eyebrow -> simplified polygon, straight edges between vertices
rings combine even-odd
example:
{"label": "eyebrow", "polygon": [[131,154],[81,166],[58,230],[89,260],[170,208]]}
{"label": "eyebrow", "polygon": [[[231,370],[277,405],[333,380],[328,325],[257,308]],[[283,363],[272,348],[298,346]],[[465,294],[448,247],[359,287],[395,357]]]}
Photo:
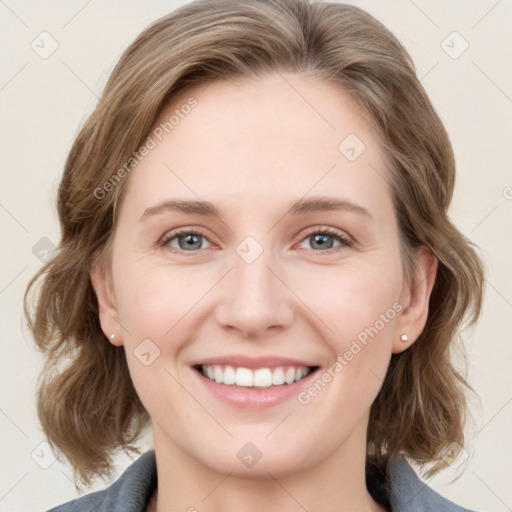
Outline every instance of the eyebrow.
{"label": "eyebrow", "polygon": [[[373,218],[369,211],[362,206],[346,199],[324,196],[318,196],[305,199],[301,199],[289,205],[288,213],[292,215],[297,215],[330,211],[348,211],[360,214],[370,219]],[[146,209],[139,220],[141,222],[154,215],[169,211],[173,211],[206,216],[215,216],[220,217],[220,211],[211,203],[206,201],[184,200],[167,200],[155,206]]]}

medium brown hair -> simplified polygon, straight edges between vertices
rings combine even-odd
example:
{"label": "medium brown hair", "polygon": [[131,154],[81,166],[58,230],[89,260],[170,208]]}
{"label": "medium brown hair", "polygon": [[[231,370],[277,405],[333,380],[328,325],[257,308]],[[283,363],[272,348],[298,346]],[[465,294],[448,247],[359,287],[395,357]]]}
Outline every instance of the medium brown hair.
{"label": "medium brown hair", "polygon": [[[141,453],[134,445],[151,420],[133,387],[123,348],[111,345],[100,328],[97,300],[91,284],[90,271],[97,258],[107,267],[116,221],[116,208],[129,178],[122,179],[98,200],[98,193],[143,144],[161,111],[176,95],[197,84],[228,77],[253,76],[269,71],[292,71],[340,85],[372,122],[375,135],[384,148],[401,238],[402,261],[409,276],[417,248],[427,246],[437,258],[438,270],[430,300],[427,324],[418,340],[407,350],[392,357],[385,381],[371,409],[367,441],[369,458],[383,466],[388,455],[399,452],[420,464],[432,464],[431,474],[444,466],[443,453],[452,442],[464,445],[467,382],[453,366],[451,348],[457,344],[457,332],[465,318],[474,323],[480,313],[484,278],[483,265],[471,244],[450,221],[447,212],[454,188],[455,164],[449,137],[418,79],[411,57],[390,31],[365,11],[350,5],[302,0],[201,0],[185,5],[152,24],[128,47],[111,74],[95,110],[84,123],[68,155],[58,193],[61,239],[56,253],[30,281],[25,297],[25,310],[36,344],[46,357],[38,385],[37,408],[40,423],[52,447],[60,451],[72,465],[76,480],[89,484],[94,476],[111,477],[113,454],[120,449]],[[33,313],[28,306],[29,290],[41,279],[40,287]]]}

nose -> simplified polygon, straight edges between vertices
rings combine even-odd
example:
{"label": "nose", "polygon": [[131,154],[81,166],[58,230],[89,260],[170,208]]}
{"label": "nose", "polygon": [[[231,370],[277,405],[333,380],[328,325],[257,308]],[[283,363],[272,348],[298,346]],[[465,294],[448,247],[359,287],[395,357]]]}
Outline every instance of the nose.
{"label": "nose", "polygon": [[256,260],[249,263],[235,253],[233,260],[233,268],[223,281],[222,297],[219,301],[216,308],[216,320],[223,329],[239,331],[245,337],[253,339],[269,337],[284,329],[293,322],[293,294],[285,284],[285,280],[277,267],[267,256],[267,250],[263,252]]}

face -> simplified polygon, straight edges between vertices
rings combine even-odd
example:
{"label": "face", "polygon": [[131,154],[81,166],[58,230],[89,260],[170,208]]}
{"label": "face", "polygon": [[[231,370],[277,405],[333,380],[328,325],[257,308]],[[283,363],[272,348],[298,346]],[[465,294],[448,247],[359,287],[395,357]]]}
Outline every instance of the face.
{"label": "face", "polygon": [[[411,343],[421,329],[421,314],[412,315],[417,304],[404,278],[399,248],[399,234],[382,153],[365,119],[342,89],[326,82],[293,74],[268,74],[257,80],[218,81],[188,90],[165,109],[150,135],[155,145],[130,173],[128,187],[120,207],[111,257],[111,281],[96,269],[91,277],[100,302],[100,318],[105,334],[116,333],[115,344],[123,344],[134,385],[153,422],[155,445],[173,451],[213,470],[241,474],[284,474],[309,468],[334,456],[352,454],[364,448],[369,410],[381,386],[392,354],[406,348],[399,335],[407,331]],[[161,130],[174,113],[171,129]]]}

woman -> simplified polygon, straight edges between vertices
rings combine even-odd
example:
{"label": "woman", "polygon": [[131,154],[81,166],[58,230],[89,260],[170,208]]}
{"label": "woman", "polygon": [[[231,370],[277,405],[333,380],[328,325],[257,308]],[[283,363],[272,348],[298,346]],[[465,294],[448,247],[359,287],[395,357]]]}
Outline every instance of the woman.
{"label": "woman", "polygon": [[463,453],[466,381],[453,367],[449,353],[463,318],[478,319],[483,289],[483,266],[471,245],[446,215],[453,191],[455,167],[450,140],[415,74],[412,60],[394,36],[370,15],[353,6],[301,0],[195,1],[159,20],[145,30],[125,52],[110,77],[98,105],[81,130],[69,154],[59,190],[58,208],[63,236],[57,254],[33,279],[28,289],[43,278],[34,314],[27,312],[35,340],[47,357],[38,392],[38,414],[48,440],[73,465],[76,481],[88,484],[94,476],[111,476],[113,454],[120,448],[130,452],[144,429],[151,424],[155,448],[143,455],[109,488],[53,509],[60,512],[75,510],[171,511],[289,510],[330,511],[467,510],[447,501],[421,482],[405,460],[420,464],[431,476]]}

